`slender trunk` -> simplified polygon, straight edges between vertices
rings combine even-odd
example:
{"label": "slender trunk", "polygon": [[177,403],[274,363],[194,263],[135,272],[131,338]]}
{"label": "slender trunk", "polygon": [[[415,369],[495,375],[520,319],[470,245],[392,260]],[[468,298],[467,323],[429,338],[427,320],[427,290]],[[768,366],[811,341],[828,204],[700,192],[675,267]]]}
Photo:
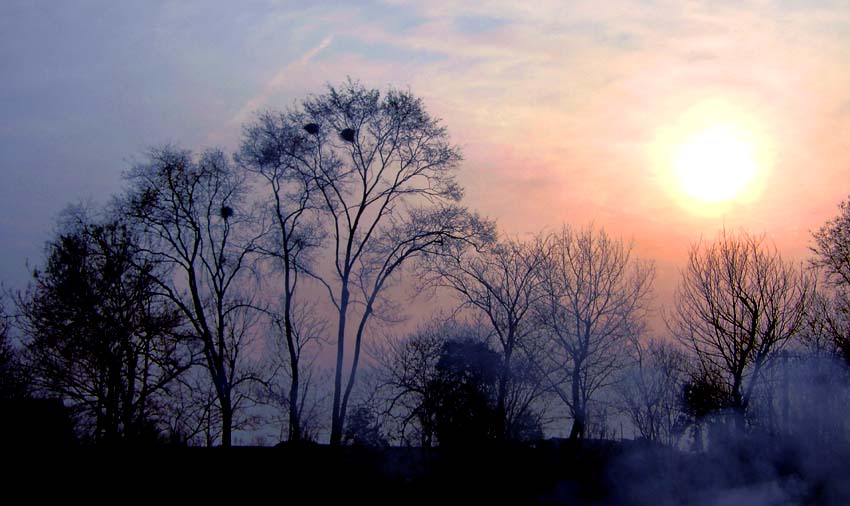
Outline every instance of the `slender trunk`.
{"label": "slender trunk", "polygon": [[343,416],[340,409],[341,405],[342,389],[342,380],[344,353],[345,327],[347,312],[347,308],[349,301],[349,294],[347,286],[347,279],[343,278],[339,310],[336,367],[334,383],[334,394],[332,410],[332,423],[330,441],[331,446],[341,446],[342,438],[343,421]]}
{"label": "slender trunk", "polygon": [[216,368],[217,373],[214,379],[222,418],[221,446],[228,449],[231,445],[231,441],[233,420],[234,411],[231,398],[231,386],[228,381],[222,364],[218,364]]}
{"label": "slender trunk", "polygon": [[742,434],[745,429],[745,414],[746,408],[745,404],[741,398],[740,394],[736,393],[733,396],[732,416],[733,418],[732,428],[736,434]]}
{"label": "slender trunk", "polygon": [[698,420],[693,426],[693,438],[692,451],[698,452],[702,452],[704,449],[702,428],[701,424],[702,422]]}
{"label": "slender trunk", "polygon": [[301,440],[301,428],[299,408],[299,377],[297,365],[297,361],[293,361],[292,370],[290,390],[289,417],[289,431],[288,438],[290,442],[297,442]]}
{"label": "slender trunk", "polygon": [[496,412],[497,416],[498,430],[496,436],[498,440],[508,440],[507,413],[506,402],[508,385],[510,378],[510,368],[512,349],[509,347],[505,352],[505,357],[501,373],[499,379],[497,401]]}
{"label": "slender trunk", "polygon": [[355,382],[360,356],[363,333],[365,330],[365,326],[373,309],[374,296],[368,304],[360,321],[356,334],[353,360],[352,365],[345,391],[341,402],[339,417],[344,422],[346,416],[348,403]]}
{"label": "slender trunk", "polygon": [[288,441],[293,442],[301,441],[301,428],[299,408],[299,393],[300,389],[299,382],[299,358],[292,316],[292,302],[294,297],[295,289],[292,279],[296,266],[291,255],[291,247],[292,237],[287,228],[286,222],[283,218],[284,213],[281,205],[280,188],[276,179],[271,178],[274,190],[276,213],[283,243],[284,291],[285,296],[284,305],[284,327],[289,356],[291,379],[289,397],[289,420]]}
{"label": "slender trunk", "polygon": [[301,441],[301,428],[299,408],[299,379],[299,358],[296,344],[292,319],[292,301],[294,289],[291,285],[291,265],[288,250],[284,250],[285,262],[285,286],[286,296],[284,304],[284,318],[285,336],[289,353],[291,377],[289,397],[289,429],[288,440],[292,442]]}
{"label": "slender trunk", "polygon": [[581,364],[579,361],[575,366],[572,376],[572,392],[573,412],[574,420],[569,439],[574,440],[584,438],[586,429],[586,407],[581,396],[580,379]]}
{"label": "slender trunk", "polygon": [[109,444],[116,444],[120,436],[121,432],[120,424],[122,419],[121,412],[122,389],[120,357],[110,356],[109,361],[110,363],[108,376],[107,399],[107,415],[106,438]]}
{"label": "slender trunk", "polygon": [[138,356],[134,353],[129,344],[126,344],[124,352],[124,357],[126,360],[126,370],[125,372],[127,376],[126,385],[124,389],[121,410],[123,430],[125,438],[139,438],[141,435],[141,429],[143,418],[143,413],[135,410],[137,369]]}
{"label": "slender trunk", "polygon": [[737,434],[742,434],[745,428],[744,417],[746,409],[746,402],[742,393],[742,385],[743,381],[740,376],[736,376],[733,381],[732,394],[732,430]]}

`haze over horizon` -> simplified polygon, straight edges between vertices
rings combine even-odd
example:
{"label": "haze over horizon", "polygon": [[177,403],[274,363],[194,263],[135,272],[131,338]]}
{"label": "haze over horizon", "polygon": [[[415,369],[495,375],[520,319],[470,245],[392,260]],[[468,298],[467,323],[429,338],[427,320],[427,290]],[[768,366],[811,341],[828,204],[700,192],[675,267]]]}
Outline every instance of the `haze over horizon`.
{"label": "haze over horizon", "polygon": [[[411,89],[442,122],[465,155],[460,175],[468,206],[497,220],[502,232],[518,236],[566,224],[595,223],[614,234],[634,238],[638,255],[658,262],[657,296],[666,301],[690,244],[702,237],[713,238],[721,227],[767,234],[789,258],[805,258],[811,233],[837,212],[837,204],[849,194],[850,147],[844,137],[850,121],[850,2],[605,2],[535,2],[534,9],[510,2],[485,2],[459,7],[450,2],[409,2],[389,0],[356,3],[230,2],[4,2],[0,7],[0,98],[5,108],[0,133],[0,244],[0,281],[21,288],[29,278],[25,264],[38,265],[58,213],[68,204],[89,198],[101,204],[121,188],[121,174],[151,146],[172,142],[194,150],[219,145],[232,152],[240,140],[241,126],[258,111],[284,108],[349,76],[370,87]],[[700,119],[715,114],[716,123],[744,130],[741,150],[753,150],[757,175],[719,205],[684,196],[670,171],[701,131]]]}

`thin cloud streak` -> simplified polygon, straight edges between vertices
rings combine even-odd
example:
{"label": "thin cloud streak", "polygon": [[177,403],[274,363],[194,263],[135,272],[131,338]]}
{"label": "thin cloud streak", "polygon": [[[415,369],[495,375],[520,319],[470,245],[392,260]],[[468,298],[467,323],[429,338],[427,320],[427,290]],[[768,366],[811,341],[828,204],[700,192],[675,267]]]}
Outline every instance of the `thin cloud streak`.
{"label": "thin cloud streak", "polygon": [[[173,52],[192,64],[191,80],[161,85],[152,74],[150,90],[198,88],[198,95],[221,101],[211,111],[189,112],[224,119],[190,138],[232,146],[238,141],[239,125],[261,109],[282,109],[307,94],[350,76],[370,86],[408,88],[424,99],[430,111],[442,118],[452,137],[465,150],[464,176],[469,205],[495,218],[510,233],[530,232],[562,222],[582,223],[593,220],[617,233],[633,235],[645,255],[673,262],[680,261],[688,243],[725,225],[786,237],[783,249],[805,255],[806,233],[832,214],[846,191],[846,170],[850,157],[843,133],[850,129],[850,52],[850,34],[840,27],[850,25],[850,8],[823,2],[801,4],[793,9],[762,1],[713,3],[665,1],[651,3],[616,0],[607,3],[543,1],[530,4],[496,1],[480,3],[377,1],[345,6],[316,4],[308,9],[285,4],[243,10],[243,23],[216,26],[222,40],[235,41],[231,55],[224,44],[207,43],[217,51],[204,60],[203,46],[184,47],[192,37],[181,37]],[[646,149],[656,133],[696,101],[718,97],[739,103],[768,130],[779,150],[768,187],[756,201],[731,207],[724,217],[707,218],[688,214],[665,191]],[[238,74],[224,94],[214,87],[222,65],[230,64]],[[203,21],[183,16],[172,22],[187,24],[187,33],[204,33]],[[169,131],[165,116],[149,124],[148,131]],[[92,123],[103,113],[92,111]]]}
{"label": "thin cloud streak", "polygon": [[269,99],[274,96],[289,82],[293,81],[293,75],[298,71],[303,71],[306,65],[321,52],[327,48],[332,44],[334,37],[330,35],[322,39],[320,43],[302,55],[302,56],[286,65],[280,70],[268,81],[260,92],[249,100],[245,104],[234,116],[230,121],[230,125],[236,125],[241,124],[249,119],[251,115],[259,109],[269,106]]}

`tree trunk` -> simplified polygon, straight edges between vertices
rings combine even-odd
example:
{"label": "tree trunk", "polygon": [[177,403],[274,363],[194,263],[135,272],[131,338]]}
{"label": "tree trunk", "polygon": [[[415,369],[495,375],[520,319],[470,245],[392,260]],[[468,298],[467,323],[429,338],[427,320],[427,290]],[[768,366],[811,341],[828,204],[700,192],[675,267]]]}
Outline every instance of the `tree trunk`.
{"label": "tree trunk", "polygon": [[736,435],[742,435],[745,429],[745,419],[746,403],[741,392],[741,381],[736,378],[736,379],[733,385],[732,400],[732,429]]}
{"label": "tree trunk", "polygon": [[586,427],[586,416],[583,408],[576,410],[574,417],[574,421],[571,430],[569,438],[570,440],[574,440],[583,439],[585,435]]}
{"label": "tree trunk", "polygon": [[281,220],[282,212],[279,194],[279,188],[275,185],[275,193],[276,209],[283,238],[284,284],[285,299],[284,304],[284,327],[290,362],[291,379],[289,397],[289,420],[288,441],[293,442],[301,441],[301,429],[299,403],[300,394],[299,381],[299,360],[292,315],[292,305],[295,289],[292,282],[292,273],[296,268],[290,256],[290,243],[292,239],[287,232],[285,222]]}
{"label": "tree trunk", "polygon": [[231,386],[227,381],[224,374],[223,368],[219,365],[218,367],[219,371],[218,378],[215,379],[222,420],[221,441],[221,446],[225,448],[231,447],[231,443],[233,419],[234,412],[231,400]]}
{"label": "tree trunk", "polygon": [[299,407],[299,378],[297,362],[293,361],[292,377],[291,381],[290,390],[289,421],[289,431],[288,438],[290,442],[299,442],[301,439],[301,429]]}
{"label": "tree trunk", "polygon": [[337,346],[336,369],[334,383],[334,394],[332,410],[332,423],[330,441],[330,445],[336,447],[341,446],[344,417],[340,409],[341,405],[342,387],[342,378],[344,355],[345,328],[349,295],[347,287],[347,280],[344,279],[340,300],[338,324],[338,341]]}
{"label": "tree trunk", "polygon": [[222,423],[221,446],[224,448],[230,448],[232,444],[232,433],[233,411],[229,401],[226,403],[222,402],[221,411],[222,409]]}
{"label": "tree trunk", "polygon": [[[374,296],[369,301],[360,320],[356,334],[354,348],[354,354],[347,384],[343,396],[339,412],[339,417],[343,424],[346,416],[349,399],[354,386],[359,363],[363,335],[366,324],[373,310]],[[374,294],[378,293],[377,289]]]}
{"label": "tree trunk", "polygon": [[577,362],[574,368],[572,376],[572,399],[574,420],[570,435],[570,440],[584,439],[586,428],[586,407],[581,396],[580,385],[580,380],[581,362]]}
{"label": "tree trunk", "polygon": [[501,373],[499,379],[496,411],[498,427],[498,432],[496,436],[498,440],[503,441],[508,439],[507,414],[506,401],[508,386],[510,379],[510,365],[512,350],[506,350],[505,357]]}

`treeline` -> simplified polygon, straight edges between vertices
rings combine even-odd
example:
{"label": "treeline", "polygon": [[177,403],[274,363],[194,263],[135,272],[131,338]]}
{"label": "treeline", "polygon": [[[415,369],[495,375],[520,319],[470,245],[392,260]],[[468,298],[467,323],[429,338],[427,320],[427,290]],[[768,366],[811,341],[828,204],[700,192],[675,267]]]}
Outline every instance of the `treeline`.
{"label": "treeline", "polygon": [[[715,241],[693,244],[672,306],[664,311],[667,333],[653,336],[646,328],[652,304],[653,263],[634,256],[632,244],[595,227],[564,227],[521,240],[500,234],[493,222],[464,207],[456,175],[462,156],[442,126],[411,93],[395,90],[382,93],[349,81],[282,112],[263,112],[244,127],[240,148],[231,156],[214,149],[197,154],[173,145],[153,149],[125,174],[125,189],[103,207],[76,205],[65,210],[26,291],[6,294],[0,325],[0,385],[6,429],[33,438],[76,440],[94,445],[232,445],[234,431],[279,426],[280,441],[328,440],[331,444],[449,446],[536,442],[553,430],[574,439],[623,437],[623,420],[632,435],[669,445],[701,447],[720,435],[803,433],[828,440],[845,440],[850,348],[847,288],[850,284],[850,204],[814,235],[812,260],[803,266],[782,258],[773,245],[753,235],[722,233]],[[411,294],[425,292],[453,302],[408,336],[394,336]]]}

